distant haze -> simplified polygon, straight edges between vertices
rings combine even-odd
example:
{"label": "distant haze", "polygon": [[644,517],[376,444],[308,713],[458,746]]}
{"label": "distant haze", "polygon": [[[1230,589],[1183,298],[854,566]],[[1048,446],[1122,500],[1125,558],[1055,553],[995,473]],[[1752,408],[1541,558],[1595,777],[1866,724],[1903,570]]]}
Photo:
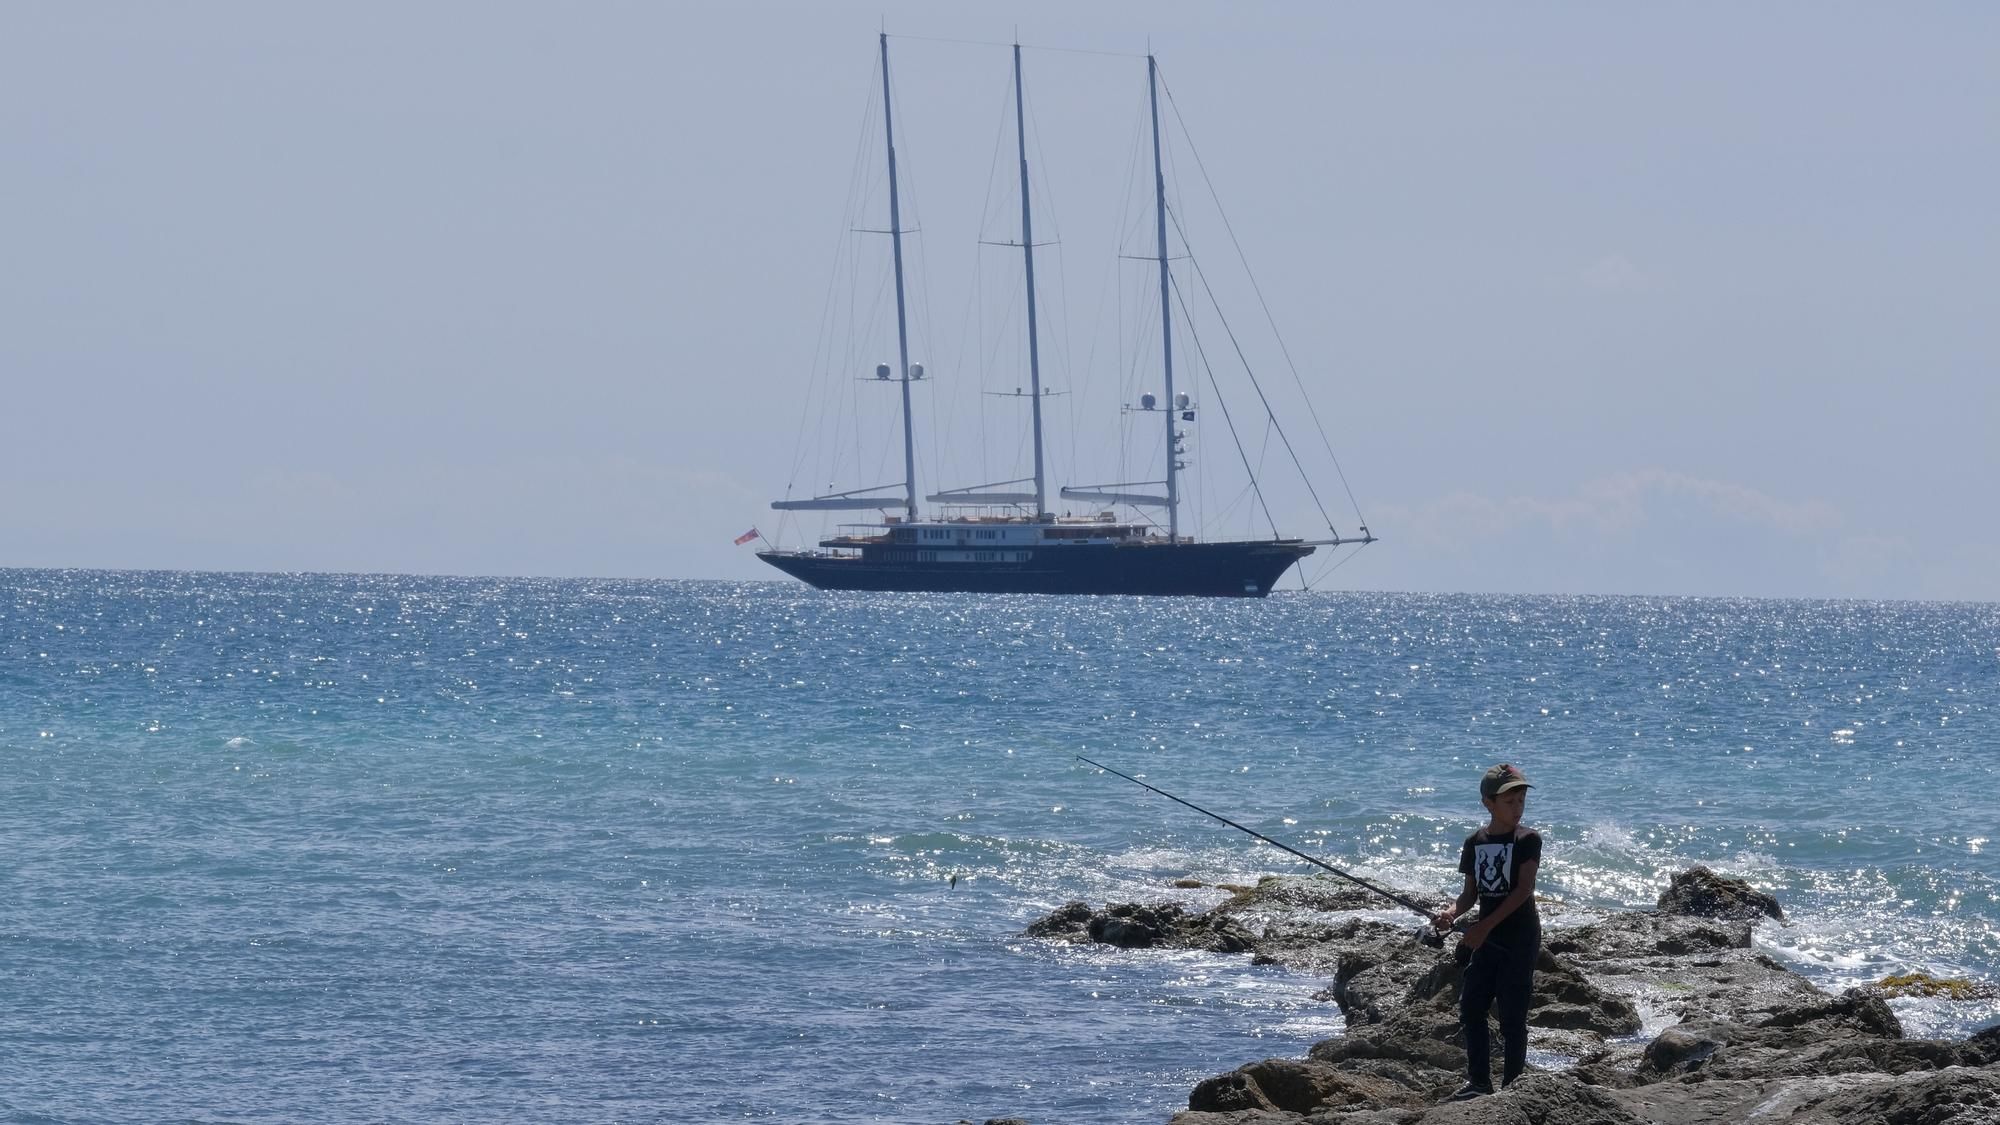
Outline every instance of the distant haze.
{"label": "distant haze", "polygon": [[[1992,6],[1755,5],[1432,7],[1296,4],[731,4],[109,5],[12,4],[0,22],[0,565],[777,579],[735,535],[780,524],[768,501],[829,482],[794,480],[801,421],[872,81],[878,27],[896,34],[898,127],[918,185],[931,387],[961,405],[1027,380],[978,366],[965,337],[977,240],[1011,237],[979,210],[1008,88],[1006,50],[913,38],[1025,43],[1119,53],[1029,52],[1029,84],[1060,252],[1063,329],[1080,342],[1123,235],[1099,228],[1092,152],[1121,172],[1150,44],[1379,542],[1324,580],[1353,589],[2000,599],[2000,22]],[[1075,343],[1055,366],[1064,388],[1117,361]],[[954,449],[923,449],[923,488],[948,486]]]}

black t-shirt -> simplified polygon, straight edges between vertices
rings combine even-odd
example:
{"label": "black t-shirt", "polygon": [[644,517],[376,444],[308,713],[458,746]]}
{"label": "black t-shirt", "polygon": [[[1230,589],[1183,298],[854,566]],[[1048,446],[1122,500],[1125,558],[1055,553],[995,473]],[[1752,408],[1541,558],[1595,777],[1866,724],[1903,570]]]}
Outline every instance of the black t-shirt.
{"label": "black t-shirt", "polygon": [[[1518,826],[1511,834],[1492,836],[1483,828],[1469,836],[1462,847],[1459,870],[1472,877],[1478,893],[1481,916],[1494,909],[1514,890],[1518,871],[1523,864],[1540,862],[1543,841],[1537,832],[1524,826]],[[1533,896],[1497,924],[1494,932],[1510,931],[1521,925],[1540,926]]]}

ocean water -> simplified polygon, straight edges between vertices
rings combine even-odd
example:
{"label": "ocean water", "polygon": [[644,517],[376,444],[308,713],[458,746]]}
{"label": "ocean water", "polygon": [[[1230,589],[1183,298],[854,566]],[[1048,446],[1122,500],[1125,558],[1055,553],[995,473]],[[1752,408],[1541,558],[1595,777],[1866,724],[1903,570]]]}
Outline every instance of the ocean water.
{"label": "ocean water", "polygon": [[[1076,761],[1083,752],[1351,868],[1409,889],[1450,890],[1458,840],[1480,819],[1475,779],[1494,760],[1519,762],[1537,782],[1527,815],[1549,842],[1542,886],[1581,915],[1652,902],[1670,872],[1703,861],[1777,893],[1791,921],[1762,929],[1765,948],[1832,989],[1912,968],[2000,981],[2000,605],[1324,594],[1241,601],[819,594],[794,585],[0,570],[0,981],[0,1118],[23,1121],[952,1121],[1018,1113],[1039,1122],[1163,1122],[1200,1078],[1339,1033],[1338,1009],[1309,997],[1322,983],[1233,957],[1048,946],[1018,934],[1064,900],[1216,899],[1170,880],[1242,881],[1304,865]],[[1897,1002],[1912,1033],[1954,1035],[2000,1018],[1993,1003]]]}

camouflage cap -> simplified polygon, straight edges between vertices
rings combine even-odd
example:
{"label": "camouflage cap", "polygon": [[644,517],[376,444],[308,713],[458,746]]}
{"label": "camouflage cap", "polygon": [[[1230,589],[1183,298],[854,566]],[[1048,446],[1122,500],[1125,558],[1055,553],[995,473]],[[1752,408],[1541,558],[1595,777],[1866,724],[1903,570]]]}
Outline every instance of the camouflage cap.
{"label": "camouflage cap", "polygon": [[1491,798],[1516,788],[1531,788],[1532,784],[1523,772],[1517,767],[1508,763],[1502,763],[1491,768],[1483,775],[1480,787],[1482,798]]}

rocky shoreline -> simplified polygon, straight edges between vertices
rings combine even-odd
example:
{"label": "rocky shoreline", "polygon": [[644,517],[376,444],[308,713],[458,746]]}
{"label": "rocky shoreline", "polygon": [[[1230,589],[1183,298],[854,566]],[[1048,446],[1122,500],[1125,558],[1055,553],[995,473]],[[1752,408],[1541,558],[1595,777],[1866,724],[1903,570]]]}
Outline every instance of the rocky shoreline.
{"label": "rocky shoreline", "polygon": [[1460,1104],[1442,1100],[1462,1083],[1463,1041],[1456,1022],[1459,969],[1451,950],[1419,941],[1419,924],[1380,921],[1380,901],[1366,891],[1322,877],[1270,877],[1209,910],[1194,913],[1177,904],[1068,904],[1028,927],[1027,935],[1047,940],[1239,953],[1329,980],[1321,997],[1339,1005],[1348,1025],[1343,1035],[1314,1044],[1306,1057],[1256,1061],[1198,1084],[1171,1125],[1701,1125],[1750,1121],[1792,1125],[1995,1125],[2000,1122],[2000,1024],[1955,1041],[1907,1038],[1885,995],[1900,987],[1960,998],[1993,996],[1988,984],[1909,977],[1833,996],[1753,947],[1752,928],[1761,919],[1783,917],[1776,901],[1699,866],[1675,877],[1656,908],[1567,922],[1560,904],[1543,903],[1544,941],[1530,1014],[1530,1070],[1506,1091]]}

